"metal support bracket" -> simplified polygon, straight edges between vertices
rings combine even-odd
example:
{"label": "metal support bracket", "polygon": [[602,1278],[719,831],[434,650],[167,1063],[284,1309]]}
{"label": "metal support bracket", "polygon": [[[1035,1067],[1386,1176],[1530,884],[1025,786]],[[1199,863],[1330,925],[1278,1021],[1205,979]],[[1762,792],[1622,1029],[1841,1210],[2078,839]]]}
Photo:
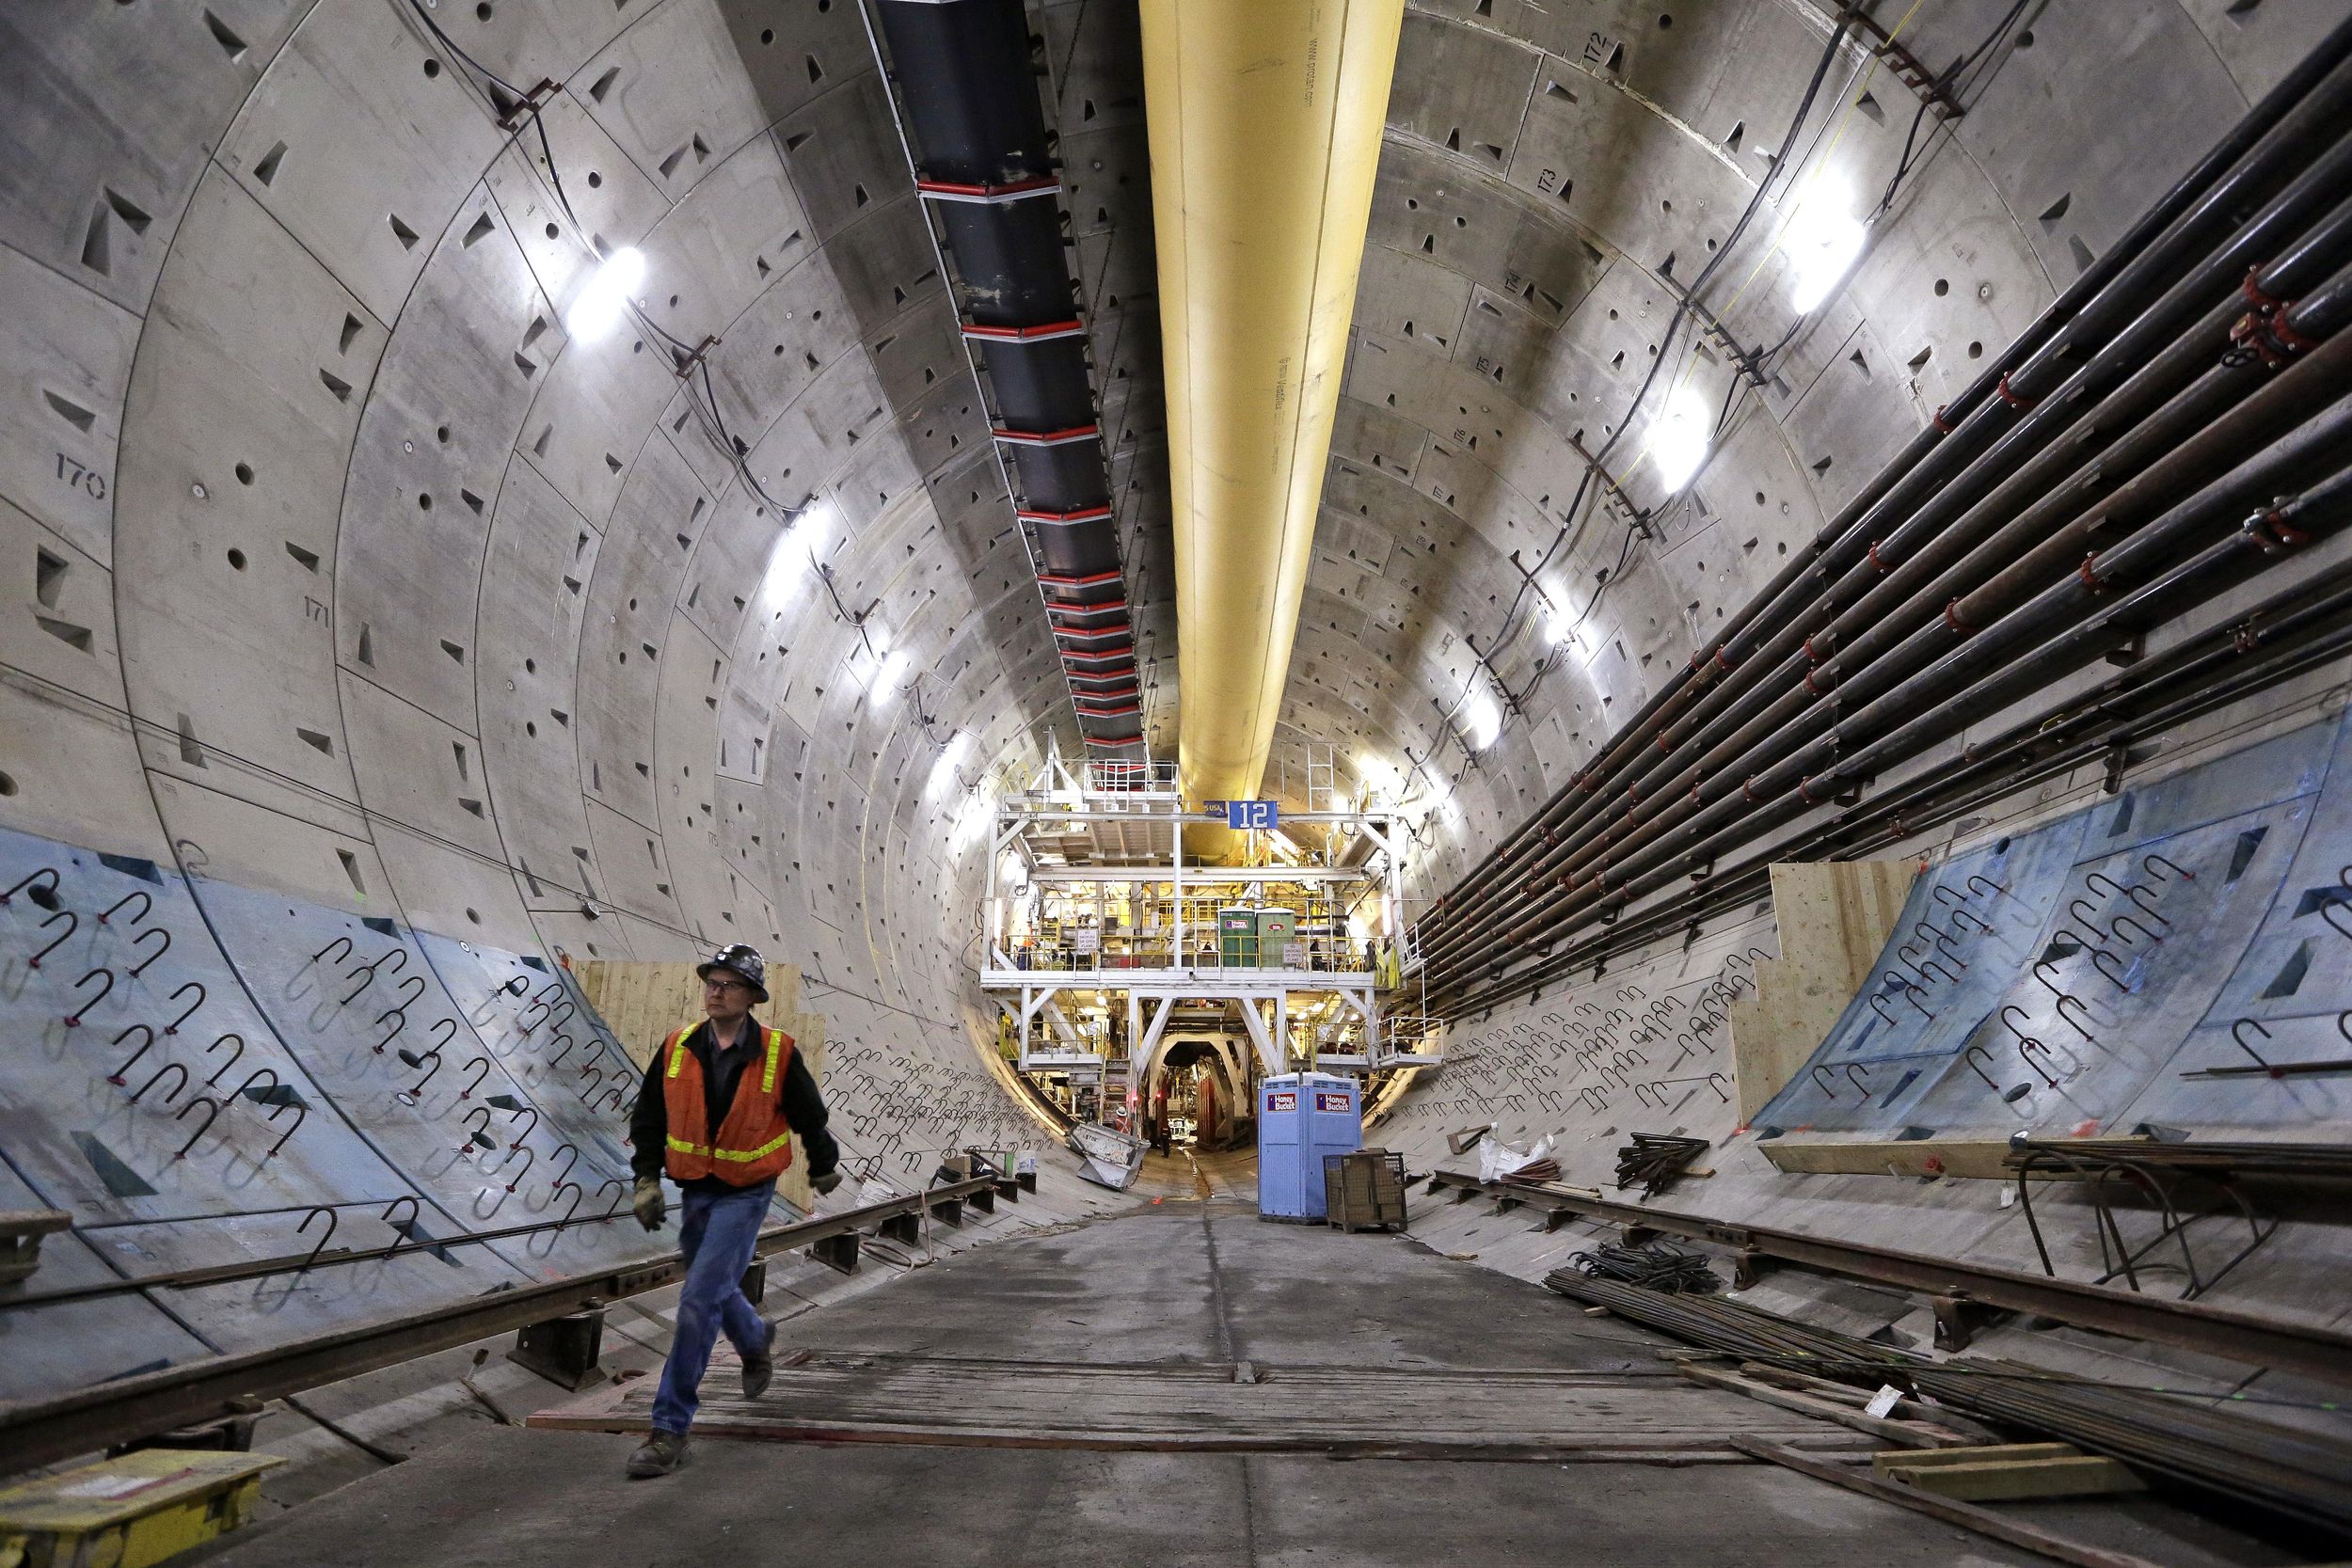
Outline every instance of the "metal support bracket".
{"label": "metal support bracket", "polygon": [[1976,1334],[2002,1315],[1998,1309],[1988,1307],[1961,1292],[1932,1296],[1931,1303],[1935,1323],[1934,1343],[1937,1350],[1956,1352],[1968,1348]]}
{"label": "metal support bracket", "polygon": [[814,1260],[845,1275],[854,1273],[859,1263],[863,1237],[854,1231],[850,1231],[822,1239],[809,1246],[808,1254]]}
{"label": "metal support bracket", "polygon": [[1772,1260],[1758,1249],[1743,1247],[1736,1253],[1734,1259],[1734,1291],[1744,1291],[1757,1284]]}
{"label": "metal support bracket", "polygon": [[600,1307],[521,1327],[505,1358],[567,1389],[578,1390],[602,1381],[606,1375],[599,1364],[605,1314]]}

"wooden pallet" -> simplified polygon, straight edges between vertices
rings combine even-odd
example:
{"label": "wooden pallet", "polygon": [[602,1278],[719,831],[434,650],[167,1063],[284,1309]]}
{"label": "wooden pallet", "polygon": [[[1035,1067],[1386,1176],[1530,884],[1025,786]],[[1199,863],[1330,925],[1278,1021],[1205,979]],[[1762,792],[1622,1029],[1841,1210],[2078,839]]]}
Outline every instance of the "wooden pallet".
{"label": "wooden pallet", "polygon": [[[1664,1370],[1606,1373],[1526,1370],[1381,1369],[1337,1366],[1255,1367],[1220,1363],[1095,1364],[817,1351],[781,1355],[772,1387],[756,1402],[740,1398],[731,1355],[723,1350],[706,1382],[696,1434],[800,1441],[1193,1452],[1309,1452],[1338,1456],[1563,1462],[1740,1462],[1728,1439],[1742,1434],[1813,1451],[1864,1451],[1870,1440],[1783,1410],[1687,1385]],[[561,1430],[646,1431],[657,1380],[644,1375],[612,1384],[530,1418],[529,1426]]]}

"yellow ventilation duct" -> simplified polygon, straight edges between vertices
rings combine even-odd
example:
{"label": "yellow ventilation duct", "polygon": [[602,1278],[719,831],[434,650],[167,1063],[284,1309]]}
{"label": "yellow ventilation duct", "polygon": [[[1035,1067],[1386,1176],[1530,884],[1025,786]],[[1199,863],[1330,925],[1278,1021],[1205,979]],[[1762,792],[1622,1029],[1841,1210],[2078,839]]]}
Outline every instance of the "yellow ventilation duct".
{"label": "yellow ventilation duct", "polygon": [[1403,0],[1141,0],[1173,498],[1179,634],[1181,786],[1188,801],[1254,797],[1266,764],[1293,647],[1327,462],[1403,12]]}

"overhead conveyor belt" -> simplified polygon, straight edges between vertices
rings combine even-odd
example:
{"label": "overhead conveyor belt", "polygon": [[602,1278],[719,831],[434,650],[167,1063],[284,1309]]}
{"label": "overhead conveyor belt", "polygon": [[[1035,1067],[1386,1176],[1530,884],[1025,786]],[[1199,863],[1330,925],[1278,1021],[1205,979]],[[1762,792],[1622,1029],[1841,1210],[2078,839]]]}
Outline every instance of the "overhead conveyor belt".
{"label": "overhead conveyor belt", "polygon": [[1105,705],[1103,696],[1136,697],[1139,685],[1088,333],[1067,262],[1062,189],[1039,95],[1025,13],[1016,0],[868,0],[869,28],[896,104],[916,188],[956,297],[964,340],[1084,739],[1091,753],[1136,761],[1143,756],[1139,701]]}

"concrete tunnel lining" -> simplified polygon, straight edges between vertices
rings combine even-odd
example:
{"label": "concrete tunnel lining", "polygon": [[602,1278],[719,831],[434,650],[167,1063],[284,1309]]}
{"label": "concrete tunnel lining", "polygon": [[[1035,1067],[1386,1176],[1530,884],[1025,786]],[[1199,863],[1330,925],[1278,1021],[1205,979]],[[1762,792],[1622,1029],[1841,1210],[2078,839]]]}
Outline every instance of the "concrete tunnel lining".
{"label": "concrete tunnel lining", "polygon": [[[40,1043],[7,1086],[0,1207],[72,1211],[43,1255],[42,1286],[305,1252],[327,1204],[349,1244],[397,1235],[399,1199],[427,1237],[496,1220],[436,1118],[401,1104],[397,1053],[448,1027],[443,1072],[533,1107],[596,1182],[627,1172],[609,1085],[544,1064],[525,1021],[565,958],[680,961],[740,940],[792,966],[845,1064],[826,1088],[860,1173],[905,1186],[963,1146],[1051,1148],[1057,1132],[996,1052],[996,1006],[975,979],[988,806],[1084,735],[873,51],[854,0],[516,0],[421,10],[399,0],[134,0],[0,17],[0,548],[20,564],[0,636],[0,886],[53,865],[83,918],[143,890],[169,952],[69,1028],[78,974],[136,963],[129,931],[86,924],[36,973],[38,907],[0,910],[1,1018]],[[1553,792],[2185,169],[2344,16],[2341,4],[2038,6],[1915,160],[1853,272],[1736,410],[1678,497],[1643,459],[1651,426],[1623,432],[1609,485],[1567,511],[1686,286],[1753,191],[1833,23],[1815,0],[1555,7],[1409,5],[1278,743],[1336,747],[1341,787],[1384,792],[1408,825],[1407,904],[1426,908]],[[1175,755],[1178,641],[1141,46],[1133,8],[1056,0],[1028,8],[1098,415],[1150,752]],[[243,1286],[27,1310],[0,1396],[19,1399],[629,1257],[644,1246],[612,1228],[403,1259],[255,1308]],[[1464,1068],[1406,1089],[1372,1133],[1432,1170],[1465,1126],[1568,1134],[1598,1180],[1624,1116],[1577,1112],[1549,1059],[1510,1043],[1627,986],[1694,997],[1775,927],[1762,905],[1612,962],[1606,974],[1454,1022]],[[2124,771],[2139,799],[2225,799],[2241,815],[2322,810],[2333,737],[2334,665],[2180,727]],[[1727,1213],[2028,1262],[2002,1215],[1759,1166],[1708,1191]],[[1918,99],[1851,40],[1799,142],[1868,205],[1895,173]],[[645,319],[707,354],[708,396],[741,451],[723,451],[651,332],[572,342],[563,318],[594,263],[583,238],[646,253]],[[2107,780],[2089,765],[1900,850],[1948,857],[2097,810]],[[2325,1233],[2250,1264],[2220,1295],[2319,1323],[2342,1249]],[[1767,257],[1714,304],[1732,338],[1771,344],[1792,326],[1783,259]],[[1423,1239],[1526,1278],[1555,1265],[1566,1237],[1514,1240],[1446,1210]],[[1994,32],[2007,5],[1956,0],[1903,19],[1911,50],[1940,63]],[[986,1236],[1101,1217],[1120,1202],[1060,1175]],[[2322,824],[2273,837],[2253,876],[2283,891],[2328,852]],[[530,135],[505,130],[484,73],[555,86]],[[1774,1279],[1756,1300],[1867,1317],[1891,1304]],[[215,1161],[173,1159],[199,1095],[221,1102]],[[204,1010],[112,1085],[106,1075],[191,994]],[[2321,1094],[2264,1133],[2340,1134],[2340,1107]],[[1713,354],[1676,367],[1714,405],[1737,378]],[[2157,1094],[2148,1117],[2232,1129],[2229,1113]],[[262,1068],[301,1101],[298,1119],[237,1090]],[[393,950],[363,1009],[316,1010]],[[562,1188],[528,1171],[510,1202],[545,1214]],[[1709,1101],[1695,1122],[1727,1148],[1740,1126]]]}

